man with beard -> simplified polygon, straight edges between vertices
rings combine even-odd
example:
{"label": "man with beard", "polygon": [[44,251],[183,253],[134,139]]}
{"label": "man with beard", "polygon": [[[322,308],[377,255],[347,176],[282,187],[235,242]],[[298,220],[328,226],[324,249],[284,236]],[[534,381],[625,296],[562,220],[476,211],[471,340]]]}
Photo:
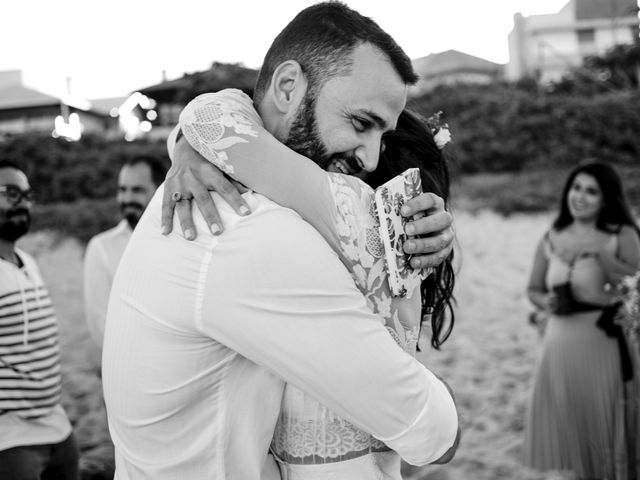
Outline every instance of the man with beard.
{"label": "man with beard", "polygon": [[26,174],[14,163],[0,160],[0,479],[5,480],[28,480],[51,479],[74,480],[78,479],[78,452],[70,423],[60,403],[61,378],[57,322],[49,295],[34,259],[16,246],[15,242],[29,231],[32,194]]}
{"label": "man with beard", "polygon": [[[188,242],[178,233],[161,236],[161,203],[164,193],[189,208],[180,191],[164,192],[161,186],[134,232],[114,279],[104,340],[103,381],[110,431],[116,454],[116,480],[150,478],[157,480],[181,478],[232,480],[279,479],[275,462],[268,454],[286,382],[291,383],[345,419],[379,439],[412,464],[434,463],[454,445],[458,425],[455,404],[445,385],[414,358],[401,350],[369,307],[342,263],[317,231],[292,211],[250,191],[243,196],[252,214],[236,215],[232,206],[213,194],[224,224],[224,232],[194,209],[194,223],[200,235]],[[282,142],[287,140],[305,102],[311,101],[325,158],[347,159],[362,171],[376,168],[382,134],[393,128],[406,102],[407,86],[417,80],[409,58],[377,24],[340,3],[328,1],[305,9],[276,37],[261,71],[254,100],[266,129]],[[221,111],[227,129],[243,129],[242,116],[230,109]],[[225,137],[223,127],[212,134],[221,156],[230,142],[244,142],[243,138]],[[314,57],[303,70],[303,56]]]}
{"label": "man with beard", "polygon": [[166,168],[157,158],[145,155],[138,155],[126,161],[119,174],[118,182],[117,201],[123,218],[118,225],[93,237],[88,243],[84,263],[84,291],[85,315],[89,333],[101,352],[107,306],[112,283],[117,267],[134,229],[157,188],[164,179]]}

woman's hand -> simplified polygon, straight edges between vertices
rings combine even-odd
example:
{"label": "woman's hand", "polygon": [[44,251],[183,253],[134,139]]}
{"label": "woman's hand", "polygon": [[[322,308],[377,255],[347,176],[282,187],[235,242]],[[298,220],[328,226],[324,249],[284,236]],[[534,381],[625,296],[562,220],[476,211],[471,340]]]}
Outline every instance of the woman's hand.
{"label": "woman's hand", "polygon": [[550,290],[544,297],[544,311],[551,313],[555,313],[559,306],[559,299],[556,293]]}
{"label": "woman's hand", "polygon": [[[240,193],[247,190],[240,184],[229,179],[216,167],[195,151],[183,137],[177,142],[173,154],[173,163],[166,176],[162,207],[162,231],[164,235],[172,232],[174,211],[177,215],[184,235],[188,240],[194,240],[197,235],[192,216],[191,204],[194,200],[214,235],[223,232],[223,225],[213,200],[209,192],[215,190],[239,215],[246,215],[250,213],[250,209]],[[177,201],[174,195],[178,191],[183,199]]]}
{"label": "woman's hand", "polygon": [[411,238],[403,244],[405,253],[414,255],[411,261],[411,267],[416,268],[435,267],[442,263],[449,255],[453,249],[454,234],[453,225],[453,217],[446,209],[442,198],[432,193],[424,193],[404,203],[400,213],[405,217],[411,217],[422,212],[425,217],[406,223],[405,232]]}

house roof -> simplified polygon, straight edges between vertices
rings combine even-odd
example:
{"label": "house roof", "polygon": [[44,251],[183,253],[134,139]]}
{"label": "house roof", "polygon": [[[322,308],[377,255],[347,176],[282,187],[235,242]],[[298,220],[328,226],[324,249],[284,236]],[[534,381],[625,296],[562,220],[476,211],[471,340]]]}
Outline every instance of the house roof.
{"label": "house roof", "polygon": [[[73,111],[82,111],[88,114],[100,117],[109,116],[109,110],[106,102],[115,102],[116,99],[103,99],[90,102],[76,97],[66,96],[62,98],[46,94],[32,88],[17,84],[6,87],[0,89],[0,111],[5,110],[17,110],[44,107],[59,107],[64,104],[69,106]],[[114,103],[109,103],[110,107]]]}
{"label": "house roof", "polygon": [[189,88],[191,86],[192,82],[191,78],[187,75],[176,79],[164,81],[158,84],[139,89],[136,91],[149,95],[156,92],[170,90]]}
{"label": "house roof", "polygon": [[421,78],[429,78],[457,72],[477,72],[491,74],[499,73],[504,66],[469,54],[454,50],[448,50],[443,52],[433,54],[413,60],[413,64],[414,68]]}
{"label": "house roof", "polygon": [[34,89],[19,85],[14,85],[0,89],[0,110],[45,106],[60,105],[62,101],[60,98],[45,94]]}
{"label": "house roof", "polygon": [[95,99],[90,100],[91,109],[96,112],[105,115],[110,115],[112,109],[120,107],[125,101],[128,97],[115,97]]}
{"label": "house roof", "polygon": [[186,74],[179,78],[136,90],[160,102],[174,101],[179,99],[188,101],[192,97],[208,91],[216,91],[226,88],[238,88],[248,93],[252,91],[259,71],[239,64],[214,62],[209,69]]}

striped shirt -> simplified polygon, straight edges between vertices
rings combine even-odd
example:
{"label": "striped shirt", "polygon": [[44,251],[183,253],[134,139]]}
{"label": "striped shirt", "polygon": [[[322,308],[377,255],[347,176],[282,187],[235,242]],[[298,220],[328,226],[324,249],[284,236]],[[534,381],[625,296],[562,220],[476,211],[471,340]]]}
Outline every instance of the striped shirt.
{"label": "striped shirt", "polygon": [[15,250],[24,265],[20,268],[0,259],[0,449],[7,448],[8,442],[19,442],[15,430],[11,439],[4,438],[9,432],[2,431],[6,426],[22,431],[30,428],[30,422],[35,421],[34,425],[44,423],[51,427],[50,416],[54,415],[52,432],[44,432],[45,443],[63,440],[71,432],[67,420],[59,406],[61,390],[61,377],[58,329],[51,299],[34,260],[24,252]]}

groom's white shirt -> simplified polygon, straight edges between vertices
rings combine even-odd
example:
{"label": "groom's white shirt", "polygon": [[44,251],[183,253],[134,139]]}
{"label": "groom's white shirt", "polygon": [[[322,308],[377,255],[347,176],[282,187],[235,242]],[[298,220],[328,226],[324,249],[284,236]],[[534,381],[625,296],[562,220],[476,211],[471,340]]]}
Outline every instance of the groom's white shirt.
{"label": "groom's white shirt", "polygon": [[285,380],[307,392],[341,416],[384,441],[410,463],[423,464],[439,458],[454,442],[457,426],[456,408],[445,386],[421,364],[398,347],[377,316],[372,314],[343,264],[319,234],[295,213],[255,193],[244,194],[253,212],[247,217],[238,216],[214,193],[226,229],[221,236],[210,235],[201,214],[194,208],[198,239],[188,243],[177,232],[167,236],[160,235],[161,186],[140,221],[125,252],[113,284],[104,342],[103,379],[111,435],[116,449],[116,479],[190,479],[258,480],[267,463],[267,453],[279,410]]}

